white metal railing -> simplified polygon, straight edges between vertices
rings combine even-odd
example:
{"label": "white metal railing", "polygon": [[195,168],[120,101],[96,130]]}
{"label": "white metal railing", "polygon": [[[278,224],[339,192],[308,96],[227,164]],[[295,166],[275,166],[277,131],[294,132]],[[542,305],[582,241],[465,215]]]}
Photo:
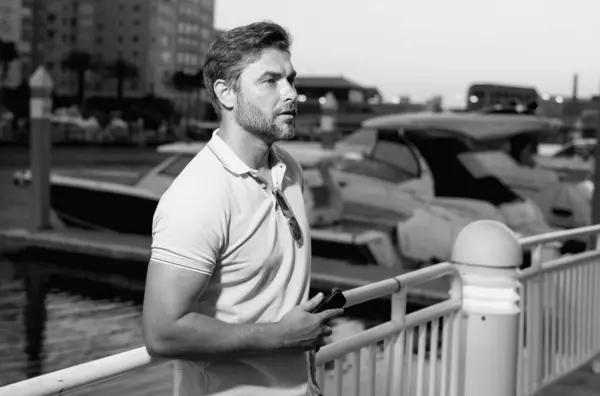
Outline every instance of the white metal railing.
{"label": "white metal railing", "polygon": [[[428,395],[475,396],[484,393],[488,396],[530,396],[597,357],[600,350],[600,307],[600,252],[595,245],[587,252],[547,259],[547,252],[555,248],[556,242],[574,238],[596,240],[600,234],[600,226],[588,227],[526,238],[519,241],[505,226],[487,219],[472,223],[463,229],[456,240],[452,255],[452,263],[441,263],[396,277],[346,291],[347,307],[391,295],[391,313],[389,321],[322,348],[316,357],[317,379],[325,395]],[[0,388],[0,396],[35,396],[63,394],[167,361],[149,357],[144,347],[47,374]],[[406,296],[411,289],[441,277],[450,278],[448,297],[439,303],[406,315]],[[531,267],[522,271],[518,270],[523,250],[532,251]]]}
{"label": "white metal railing", "polygon": [[[375,384],[382,381],[376,374],[384,367],[395,372],[401,372],[401,366],[394,366],[395,356],[405,356],[405,374],[399,377],[386,370],[387,385],[394,389],[406,379],[416,377],[415,386],[421,389],[429,377],[429,386],[439,385],[441,389],[440,395],[457,395],[446,391],[449,387],[440,384],[450,384],[452,361],[457,358],[458,343],[450,344],[454,338],[452,329],[456,327],[461,298],[460,279],[455,267],[448,263],[442,263],[400,276],[360,287],[344,292],[348,307],[397,293],[399,298],[393,300],[393,320],[341,341],[325,346],[318,352],[316,360],[318,378],[322,388],[336,387],[336,394],[353,394],[343,387],[350,380],[350,387],[357,382],[367,389],[375,390]],[[47,396],[68,393],[125,374],[167,362],[167,360],[151,358],[143,347],[36,377],[0,388],[0,396]],[[410,288],[444,276],[451,276],[455,281],[457,291],[453,298],[405,316],[406,294]],[[431,340],[427,343],[430,353],[428,358],[430,375],[425,376],[426,334],[431,334]],[[418,350],[415,357],[412,346],[416,329],[418,329]],[[361,356],[361,349],[367,349],[369,361],[364,365]],[[326,364],[334,361],[333,375],[327,375]],[[383,361],[377,357],[381,342],[385,351]],[[412,362],[417,357],[417,371],[412,370]],[[434,382],[438,370],[442,377],[439,383]],[[441,341],[441,354],[439,358],[438,345]],[[351,375],[343,374],[350,367]],[[434,327],[426,332],[427,324]],[[356,393],[361,387],[354,387]],[[441,328],[442,335],[437,335]],[[350,354],[351,360],[346,359]]]}
{"label": "white metal railing", "polygon": [[[457,395],[457,372],[459,353],[459,333],[462,284],[455,265],[444,263],[356,289],[350,295],[349,306],[397,292],[392,298],[392,311],[391,320],[354,336],[325,347],[317,355],[317,379],[324,393],[335,395],[373,395],[380,394]],[[451,276],[453,285],[450,299],[406,315],[406,296],[410,288],[444,276]],[[332,372],[326,377],[326,363],[333,362]],[[363,351],[366,352],[367,359],[363,359]]]}
{"label": "white metal railing", "polygon": [[[600,252],[597,248],[596,240],[600,234],[600,226],[596,225],[524,238],[521,242],[523,249],[531,252],[531,267],[520,272],[519,276],[522,305],[519,324],[519,374],[517,395],[522,396],[532,395],[588,363],[600,355]],[[589,240],[591,246],[587,251],[546,260],[543,253],[545,247],[549,244],[570,239]]]}

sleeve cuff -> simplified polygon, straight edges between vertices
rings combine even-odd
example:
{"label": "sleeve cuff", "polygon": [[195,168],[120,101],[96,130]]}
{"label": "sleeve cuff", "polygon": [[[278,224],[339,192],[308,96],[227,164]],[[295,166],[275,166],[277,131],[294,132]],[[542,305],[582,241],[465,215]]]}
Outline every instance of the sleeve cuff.
{"label": "sleeve cuff", "polygon": [[154,247],[151,250],[151,260],[162,264],[166,264],[201,273],[205,275],[211,276],[214,268],[214,264],[191,259],[178,254],[166,249]]}

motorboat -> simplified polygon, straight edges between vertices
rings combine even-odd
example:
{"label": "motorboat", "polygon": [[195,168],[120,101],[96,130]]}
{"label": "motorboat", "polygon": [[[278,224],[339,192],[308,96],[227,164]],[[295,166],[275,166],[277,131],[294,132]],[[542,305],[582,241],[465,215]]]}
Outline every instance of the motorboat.
{"label": "motorboat", "polygon": [[[584,226],[590,224],[591,206],[585,194],[573,183],[561,180],[556,172],[535,165],[536,141],[542,137],[557,133],[555,120],[530,115],[490,114],[466,113],[416,113],[381,116],[363,121],[363,127],[378,130],[394,129],[415,144],[432,168],[437,168],[436,185],[436,196],[453,196],[457,194],[464,194],[464,187],[459,187],[452,181],[456,172],[465,170],[476,178],[494,176],[520,197],[535,202],[542,211],[546,220],[551,226],[559,228],[571,228]],[[440,159],[457,158],[459,164],[454,170]],[[485,194],[489,193],[473,191],[470,195]]]}

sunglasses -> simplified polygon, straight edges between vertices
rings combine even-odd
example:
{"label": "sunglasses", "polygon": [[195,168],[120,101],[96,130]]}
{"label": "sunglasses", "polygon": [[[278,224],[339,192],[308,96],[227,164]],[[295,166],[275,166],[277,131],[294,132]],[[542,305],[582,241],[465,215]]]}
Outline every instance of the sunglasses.
{"label": "sunglasses", "polygon": [[277,203],[281,210],[288,223],[291,233],[294,239],[298,243],[302,243],[302,232],[298,222],[293,213],[287,200],[279,188],[273,188],[273,193],[276,199]]}

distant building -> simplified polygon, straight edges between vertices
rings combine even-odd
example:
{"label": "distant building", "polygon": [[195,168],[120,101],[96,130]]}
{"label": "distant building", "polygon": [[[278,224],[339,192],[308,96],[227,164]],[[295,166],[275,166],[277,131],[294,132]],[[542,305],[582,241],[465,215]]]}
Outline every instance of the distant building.
{"label": "distant building", "polygon": [[559,118],[562,122],[566,131],[581,127],[585,136],[595,136],[600,125],[600,120],[598,116],[600,113],[600,100],[593,97],[588,99],[584,98],[573,99],[566,95],[554,95],[544,94],[539,103],[539,113],[545,116]]}
{"label": "distant building", "polygon": [[435,96],[434,96],[428,100],[427,100],[425,105],[427,110],[433,112],[441,112],[443,109],[443,105],[442,107],[443,100],[441,96],[437,95]]}
{"label": "distant building", "polygon": [[318,100],[329,92],[333,94],[340,103],[346,103],[363,104],[367,102],[366,97],[373,93],[373,89],[362,86],[343,77],[331,76],[302,76],[296,78],[295,85],[299,95],[303,96],[305,102],[314,102],[318,103]]}
{"label": "distant building", "polygon": [[[77,75],[63,67],[63,61],[70,51],[84,51],[90,53],[98,64],[112,63],[120,57],[137,68],[137,78],[128,78],[124,85],[124,92],[126,97],[138,97],[149,95],[171,98],[176,94],[170,86],[170,78],[176,70],[194,71],[201,68],[208,45],[213,36],[214,0],[41,0],[0,0],[3,7],[6,1],[21,1],[22,18],[21,35],[25,46],[32,45],[33,5],[38,5],[43,21],[42,32],[39,47],[43,48],[43,59],[54,80],[56,92],[61,95],[74,95],[78,88]],[[86,95],[115,96],[117,82],[99,68],[86,73]],[[5,14],[0,7],[0,15]]]}
{"label": "distant building", "polygon": [[187,0],[179,0],[178,5],[178,20],[177,43],[176,51],[177,53],[177,68],[189,74],[197,73],[203,67],[206,54],[208,47],[214,36],[214,0],[209,1]]}
{"label": "distant building", "polygon": [[367,87],[365,90],[365,97],[368,103],[373,104],[379,104],[383,102],[383,98],[379,90],[375,87]]}

